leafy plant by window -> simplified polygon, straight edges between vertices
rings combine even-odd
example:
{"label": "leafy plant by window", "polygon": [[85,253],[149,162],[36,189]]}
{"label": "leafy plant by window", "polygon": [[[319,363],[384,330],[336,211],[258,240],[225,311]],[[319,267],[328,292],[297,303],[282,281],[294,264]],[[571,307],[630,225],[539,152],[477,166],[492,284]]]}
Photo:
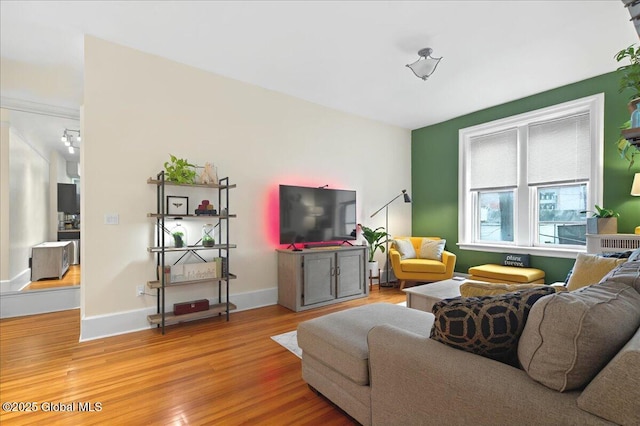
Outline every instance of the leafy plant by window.
{"label": "leafy plant by window", "polygon": [[170,154],[170,162],[165,162],[164,166],[166,174],[166,180],[178,183],[185,183],[187,184],[195,182],[196,173],[194,164],[189,163],[187,159],[182,159]]}
{"label": "leafy plant by window", "polygon": [[[596,211],[591,213],[593,213],[593,217],[602,218],[620,217],[620,214],[612,209],[601,208],[600,206],[596,205],[595,206]],[[586,210],[585,213],[587,212]]]}

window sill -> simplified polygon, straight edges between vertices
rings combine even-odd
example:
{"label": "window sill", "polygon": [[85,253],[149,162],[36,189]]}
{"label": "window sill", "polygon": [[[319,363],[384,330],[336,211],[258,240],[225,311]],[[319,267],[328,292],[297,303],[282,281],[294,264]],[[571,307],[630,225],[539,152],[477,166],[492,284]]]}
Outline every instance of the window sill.
{"label": "window sill", "polygon": [[489,252],[527,254],[538,256],[575,259],[578,253],[586,253],[586,247],[582,248],[560,248],[538,247],[526,247],[506,245],[496,245],[473,243],[457,243],[458,247],[463,250],[469,250]]}

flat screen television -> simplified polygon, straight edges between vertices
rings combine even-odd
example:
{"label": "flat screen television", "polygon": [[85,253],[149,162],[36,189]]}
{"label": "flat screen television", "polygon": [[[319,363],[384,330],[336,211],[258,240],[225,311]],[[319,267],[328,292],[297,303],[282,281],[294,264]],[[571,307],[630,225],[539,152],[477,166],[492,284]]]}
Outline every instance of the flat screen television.
{"label": "flat screen television", "polygon": [[351,190],[344,190],[323,188],[280,185],[279,190],[280,214],[280,244],[292,244],[299,243],[306,244],[354,240],[356,239],[356,192]]}

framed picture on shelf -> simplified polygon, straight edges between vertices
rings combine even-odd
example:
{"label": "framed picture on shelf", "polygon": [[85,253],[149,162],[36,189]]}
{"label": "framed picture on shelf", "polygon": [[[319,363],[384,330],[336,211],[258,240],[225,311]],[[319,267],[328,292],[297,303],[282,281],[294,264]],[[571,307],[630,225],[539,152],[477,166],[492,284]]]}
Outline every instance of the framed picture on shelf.
{"label": "framed picture on shelf", "polygon": [[166,196],[166,203],[167,207],[166,210],[167,214],[172,215],[188,215],[188,197],[174,196]]}

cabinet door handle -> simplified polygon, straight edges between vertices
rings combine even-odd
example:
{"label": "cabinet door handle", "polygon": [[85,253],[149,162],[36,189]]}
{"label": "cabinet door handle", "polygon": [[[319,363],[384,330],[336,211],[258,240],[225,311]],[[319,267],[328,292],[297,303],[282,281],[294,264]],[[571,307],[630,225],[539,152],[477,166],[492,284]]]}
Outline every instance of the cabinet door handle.
{"label": "cabinet door handle", "polygon": [[340,267],[337,267],[336,270],[336,275],[340,275]]}
{"label": "cabinet door handle", "polygon": [[331,267],[330,272],[330,276],[334,276],[335,274],[335,268],[333,267]]}

